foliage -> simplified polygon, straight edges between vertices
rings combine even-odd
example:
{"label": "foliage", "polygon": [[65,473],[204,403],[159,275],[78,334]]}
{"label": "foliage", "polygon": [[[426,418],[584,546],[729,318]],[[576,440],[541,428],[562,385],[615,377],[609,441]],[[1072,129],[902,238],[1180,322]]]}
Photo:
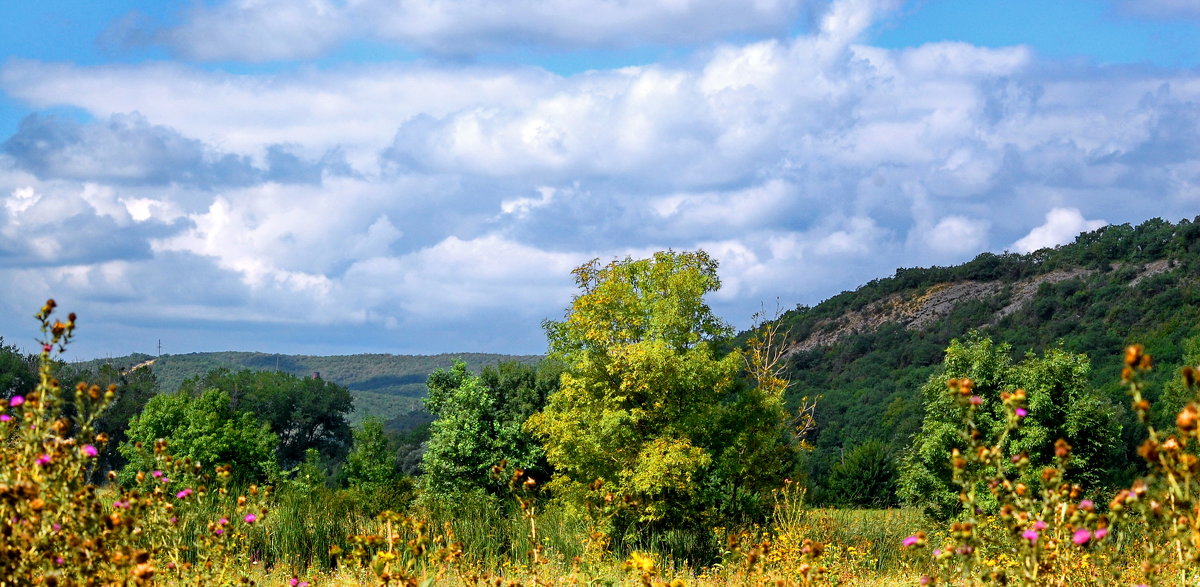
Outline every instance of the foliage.
{"label": "foliage", "polygon": [[591,503],[593,516],[614,523],[666,528],[702,524],[722,509],[735,508],[737,486],[749,492],[761,486],[760,479],[780,480],[782,460],[760,461],[787,439],[778,384],[761,390],[738,381],[744,358],[738,350],[719,357],[712,342],[730,333],[728,327],[712,314],[703,296],[719,288],[715,261],[702,252],[659,252],[651,259],[585,263],[573,272],[582,293],[575,297],[564,321],[545,323],[552,357],[566,365],[559,391],[551,396],[544,411],[531,417],[526,427],[542,439],[555,475],[549,487],[562,502],[582,511]]}
{"label": "foliage", "polygon": [[308,449],[316,449],[328,463],[340,461],[345,455],[352,440],[352,433],[346,418],[352,407],[352,399],[347,389],[318,377],[302,378],[287,373],[243,370],[235,373],[224,369],[216,369],[203,376],[186,380],[180,387],[180,391],[196,397],[214,389],[223,391],[229,399],[231,410],[250,412],[267,425],[278,438],[276,457],[281,467],[290,468],[302,462]]}
{"label": "foliage", "polygon": [[909,503],[920,507],[937,519],[946,519],[959,509],[959,493],[945,455],[952,450],[968,449],[959,433],[961,417],[956,398],[944,392],[949,384],[965,380],[972,381],[974,398],[979,402],[972,421],[982,437],[987,438],[998,434],[1008,423],[1001,394],[1021,388],[1028,402],[1020,429],[1006,435],[1000,449],[1005,457],[1024,453],[1031,464],[1024,482],[1035,487],[1040,485],[1035,470],[1053,463],[1054,453],[1050,446],[1051,440],[1061,438],[1082,448],[1071,455],[1072,480],[1095,484],[1105,467],[1113,467],[1121,455],[1116,439],[1120,438],[1120,428],[1111,405],[1090,387],[1088,376],[1090,365],[1087,357],[1052,348],[1040,357],[1029,353],[1020,364],[1011,363],[1009,347],[973,333],[965,341],[954,340],[948,348],[943,370],[931,377],[921,390],[925,400],[925,413],[921,430],[903,464],[900,479],[900,496]]}
{"label": "foliage", "polygon": [[840,493],[838,500],[842,506],[880,508],[895,507],[898,503],[896,496],[896,488],[898,475],[894,458],[888,452],[887,445],[877,440],[870,440],[851,449],[833,468],[829,477],[828,486],[837,488]]}
{"label": "foliage", "polygon": [[5,400],[16,395],[25,395],[34,389],[37,382],[37,373],[33,358],[24,354],[15,346],[5,344],[3,338],[0,336],[0,398]]}
{"label": "foliage", "polygon": [[480,491],[494,495],[507,495],[507,488],[490,474],[492,468],[502,463],[520,468],[539,482],[548,479],[551,471],[540,443],[521,427],[525,421],[544,406],[547,398],[558,386],[559,366],[546,361],[537,367],[508,361],[495,367],[486,367],[480,375],[469,374],[466,364],[459,361],[449,370],[438,370],[429,376],[426,407],[436,418],[430,428],[430,436],[422,461],[424,487],[432,497],[445,497],[472,491]]}
{"label": "foliage", "polygon": [[[162,454],[152,463],[159,475],[140,475],[136,490],[100,489],[89,481],[101,448],[108,439],[96,430],[96,423],[115,398],[115,384],[106,389],[80,382],[72,391],[64,388],[55,376],[53,354],[63,351],[74,333],[75,315],[71,314],[66,322],[50,319],[56,304],[50,299],[36,315],[42,326],[42,351],[38,358],[38,379],[35,390],[7,398],[0,413],[0,432],[7,446],[0,453],[0,585],[142,585],[158,581],[200,585],[233,583],[248,566],[247,538],[257,537],[258,524],[266,513],[252,495],[225,498],[225,485],[214,491],[188,487],[175,495],[164,490],[163,471],[175,472],[191,466]],[[217,497],[229,507],[204,509]],[[62,408],[69,397],[74,409],[69,415]]]}
{"label": "foliage", "polygon": [[[411,478],[401,473],[395,450],[391,447],[380,418],[367,418],[354,432],[354,445],[341,469],[341,473],[348,488],[357,494],[365,513],[373,517],[385,510],[402,511],[413,497],[414,485]],[[315,455],[315,451],[310,448],[310,455]]]}
{"label": "foliage", "polygon": [[122,481],[128,485],[137,473],[152,470],[161,446],[158,441],[164,440],[172,455],[181,459],[189,459],[205,471],[217,465],[228,465],[243,481],[262,481],[279,468],[274,456],[277,439],[266,423],[262,423],[250,412],[233,410],[229,396],[222,390],[210,389],[197,396],[182,393],[157,395],[149,401],[141,414],[131,420],[127,440],[118,450],[129,461],[121,475]]}

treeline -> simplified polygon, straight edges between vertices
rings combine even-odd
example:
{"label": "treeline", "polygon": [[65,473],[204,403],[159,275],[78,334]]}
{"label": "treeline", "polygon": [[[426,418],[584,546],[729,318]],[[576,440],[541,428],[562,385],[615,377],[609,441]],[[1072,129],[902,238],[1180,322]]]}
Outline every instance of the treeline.
{"label": "treeline", "polygon": [[[812,308],[800,307],[783,315],[780,321],[791,345],[832,326],[849,311],[861,311],[894,295],[908,303],[945,284],[1000,282],[995,294],[965,299],[945,315],[917,329],[897,321],[880,321],[869,329],[844,336],[831,345],[795,352],[787,358],[787,375],[792,381],[789,398],[821,396],[816,412],[816,429],[810,439],[816,449],[806,458],[805,473],[819,502],[886,506],[900,503],[896,490],[901,460],[921,428],[923,408],[920,390],[931,377],[940,376],[950,343],[975,331],[1002,346],[1011,361],[1021,362],[1027,353],[1067,352],[1084,356],[1090,363],[1083,376],[1104,403],[1113,407],[1120,449],[1096,465],[1108,472],[1098,481],[1107,486],[1119,485],[1137,473],[1135,448],[1141,442],[1119,378],[1121,352],[1129,343],[1141,343],[1163,368],[1152,373],[1152,388],[1160,389],[1186,360],[1195,362],[1200,322],[1200,220],[1173,222],[1153,219],[1136,226],[1113,225],[1080,235],[1073,243],[1024,255],[983,253],[968,263],[952,267],[900,269],[893,277],[873,281],[852,292],[844,292]],[[1039,283],[1030,299],[1005,316],[999,313],[1017,300],[1016,283],[1054,273],[1076,276]],[[853,478],[863,490],[849,495],[839,489],[850,485]]]}

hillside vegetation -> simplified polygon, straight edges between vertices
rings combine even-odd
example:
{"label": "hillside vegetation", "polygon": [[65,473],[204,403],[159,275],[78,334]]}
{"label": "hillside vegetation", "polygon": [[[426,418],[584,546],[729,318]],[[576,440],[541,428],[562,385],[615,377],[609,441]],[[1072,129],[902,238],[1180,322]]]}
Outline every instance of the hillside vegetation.
{"label": "hillside vegetation", "polygon": [[426,394],[426,380],[436,369],[448,369],[459,359],[474,371],[507,361],[535,364],[541,357],[476,353],[421,355],[366,354],[331,356],[284,355],[254,352],[203,352],[174,355],[168,354],[157,357],[141,354],[76,363],[75,368],[95,371],[101,364],[110,364],[127,371],[141,365],[148,367],[156,377],[159,391],[175,391],[186,379],[202,376],[212,370],[222,368],[231,370],[280,371],[300,377],[309,377],[318,372],[322,378],[348,388],[353,396],[355,408],[350,418],[352,423],[358,423],[368,416],[375,416],[387,421],[393,430],[406,430],[431,419],[421,403]]}
{"label": "hillside vegetation", "polygon": [[[818,499],[837,502],[840,492],[830,490],[830,479],[846,480],[837,470],[849,460],[863,460],[855,451],[874,451],[895,464],[922,426],[921,388],[941,367],[949,343],[972,332],[1009,346],[1013,361],[1053,348],[1090,357],[1090,382],[1116,410],[1126,451],[1118,461],[1101,464],[1112,472],[1108,482],[1117,483],[1136,473],[1125,464],[1137,461],[1133,452],[1138,442],[1124,389],[1119,384],[1119,357],[1128,343],[1140,342],[1164,369],[1154,371],[1158,381],[1173,378],[1184,358],[1186,346],[1200,333],[1200,220],[1173,222],[1156,219],[1135,226],[1113,225],[1079,235],[1073,243],[1022,255],[985,253],[959,266],[898,269],[893,277],[871,281],[854,291],[841,293],[813,307],[798,307],[780,316],[781,329],[787,334],[787,375],[792,381],[789,398],[821,396],[815,413],[817,426],[810,440],[816,446],[805,465]],[[879,506],[895,503],[893,492],[884,492],[890,498]]]}

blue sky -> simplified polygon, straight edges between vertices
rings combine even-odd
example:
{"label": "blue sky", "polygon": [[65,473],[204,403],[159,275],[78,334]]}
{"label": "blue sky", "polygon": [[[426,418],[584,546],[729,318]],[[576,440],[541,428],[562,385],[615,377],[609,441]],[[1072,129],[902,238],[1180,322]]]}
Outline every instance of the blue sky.
{"label": "blue sky", "polygon": [[569,269],[590,259],[646,255],[656,250],[704,248],[720,260],[724,288],[711,299],[718,312],[739,327],[763,306],[810,304],[903,267],[958,263],[985,251],[1024,251],[1068,242],[1081,230],[1161,216],[1174,221],[1200,214],[1200,5],[1192,0],[914,0],[650,0],[635,3],[610,0],[242,0],[93,2],[50,0],[0,6],[0,333],[8,343],[32,344],[32,313],[48,295],[82,316],[76,358],[154,351],[249,350],[292,353],[543,352],[542,319],[559,317],[573,293]]}

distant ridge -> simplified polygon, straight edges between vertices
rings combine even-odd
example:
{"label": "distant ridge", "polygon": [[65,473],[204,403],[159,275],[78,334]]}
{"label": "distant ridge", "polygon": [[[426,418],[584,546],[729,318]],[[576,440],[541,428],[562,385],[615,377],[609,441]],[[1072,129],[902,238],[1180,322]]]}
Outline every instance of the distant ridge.
{"label": "distant ridge", "polygon": [[434,355],[361,354],[330,356],[289,355],[270,353],[224,351],[154,356],[138,353],[116,358],[99,359],[75,363],[77,367],[93,369],[107,363],[125,371],[147,366],[155,375],[161,392],[174,392],[185,379],[202,375],[214,369],[269,371],[277,370],[305,378],[318,372],[322,378],[347,387],[355,399],[355,409],[351,419],[356,422],[368,415],[378,416],[390,422],[393,428],[401,429],[425,419],[421,401],[426,392],[425,382],[429,374],[440,368],[449,368],[457,360],[462,360],[473,370],[507,361],[536,363],[542,356],[475,353],[446,353]]}

